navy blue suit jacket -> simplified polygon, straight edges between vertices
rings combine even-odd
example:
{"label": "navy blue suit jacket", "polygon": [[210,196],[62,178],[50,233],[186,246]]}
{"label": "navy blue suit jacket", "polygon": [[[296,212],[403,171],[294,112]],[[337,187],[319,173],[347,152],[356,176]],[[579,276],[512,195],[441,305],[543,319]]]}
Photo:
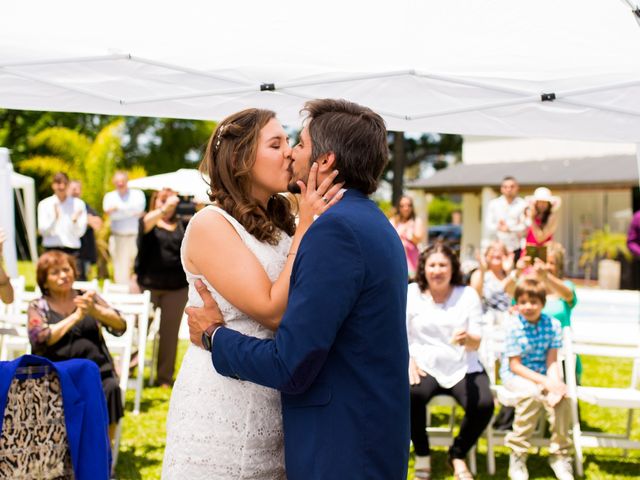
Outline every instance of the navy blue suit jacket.
{"label": "navy blue suit jacket", "polygon": [[406,312],[407,267],[403,248],[396,232],[377,206],[363,194],[349,189],[342,200],[317,219],[302,239],[293,268],[287,310],[273,340],[259,340],[226,328],[220,328],[215,332],[212,359],[218,373],[278,389],[282,392],[286,468],[288,480],[335,479],[365,479],[406,480],[409,446],[409,406],[408,351],[405,322]]}
{"label": "navy blue suit jacket", "polygon": [[[0,362],[0,412],[4,412],[11,383],[18,367],[37,365],[48,365],[57,372],[62,390],[63,406],[67,436],[74,473],[77,480],[89,480],[108,479],[110,475],[111,452],[108,436],[108,414],[99,369],[94,362],[84,359],[75,359],[58,362],[54,362],[42,357],[31,355],[25,355],[15,360],[8,362]],[[0,415],[0,431],[2,431],[3,415]]]}

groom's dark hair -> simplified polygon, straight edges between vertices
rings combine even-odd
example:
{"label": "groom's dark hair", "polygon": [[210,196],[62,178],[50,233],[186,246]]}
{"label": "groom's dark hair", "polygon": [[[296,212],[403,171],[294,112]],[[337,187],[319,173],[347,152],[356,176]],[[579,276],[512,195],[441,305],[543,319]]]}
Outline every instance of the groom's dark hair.
{"label": "groom's dark hair", "polygon": [[309,133],[312,143],[312,162],[324,154],[333,152],[336,158],[335,168],[340,172],[335,182],[345,182],[345,187],[359,190],[366,194],[370,194],[376,191],[379,179],[389,158],[387,139],[387,131],[382,117],[368,108],[342,99],[319,99],[307,102],[302,112],[307,114]]}

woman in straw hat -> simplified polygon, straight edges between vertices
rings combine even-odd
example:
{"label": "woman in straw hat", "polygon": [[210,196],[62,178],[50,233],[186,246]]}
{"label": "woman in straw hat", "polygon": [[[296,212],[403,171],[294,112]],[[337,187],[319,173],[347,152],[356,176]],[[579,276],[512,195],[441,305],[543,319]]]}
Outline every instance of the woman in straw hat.
{"label": "woman in straw hat", "polygon": [[546,187],[538,187],[532,196],[527,197],[529,205],[529,220],[530,224],[526,236],[526,244],[529,246],[544,246],[551,242],[558,225],[558,212],[561,202],[559,197],[552,195],[551,190]]}

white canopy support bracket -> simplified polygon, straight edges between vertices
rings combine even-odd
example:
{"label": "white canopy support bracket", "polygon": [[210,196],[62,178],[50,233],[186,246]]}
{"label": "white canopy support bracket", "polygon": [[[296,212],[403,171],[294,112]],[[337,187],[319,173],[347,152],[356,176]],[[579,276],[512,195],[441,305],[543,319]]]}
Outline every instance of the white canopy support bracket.
{"label": "white canopy support bracket", "polygon": [[635,17],[635,19],[640,26],[640,6],[637,1],[638,0],[622,0],[625,4],[629,6],[631,10]]}
{"label": "white canopy support bracket", "polygon": [[205,97],[231,95],[264,91],[277,92],[286,89],[310,86],[326,85],[338,83],[400,76],[410,74],[412,71],[402,71],[400,72],[391,72],[362,75],[358,75],[348,76],[332,79],[301,81],[296,81],[279,84],[268,82],[264,82],[257,86],[244,86],[236,88],[231,88],[188,93],[177,95],[160,96],[134,99],[122,102],[131,105],[145,103],[152,103],[158,101],[166,101]]}

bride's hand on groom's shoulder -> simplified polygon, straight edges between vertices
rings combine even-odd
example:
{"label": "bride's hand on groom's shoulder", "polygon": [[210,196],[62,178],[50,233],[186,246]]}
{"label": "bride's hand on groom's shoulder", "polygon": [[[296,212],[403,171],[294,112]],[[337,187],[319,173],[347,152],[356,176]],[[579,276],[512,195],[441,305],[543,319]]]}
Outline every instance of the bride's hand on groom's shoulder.
{"label": "bride's hand on groom's shoulder", "polygon": [[188,316],[188,323],[191,342],[195,345],[202,348],[202,335],[204,331],[211,327],[216,327],[224,325],[223,317],[217,303],[206,286],[200,279],[195,282],[195,287],[203,302],[203,307],[195,307],[191,306],[186,308],[185,311]]}
{"label": "bride's hand on groom's shoulder", "polygon": [[300,180],[297,182],[301,190],[299,206],[299,215],[300,221],[312,223],[314,216],[319,216],[342,198],[344,192],[342,189],[344,183],[333,183],[339,172],[335,170],[329,175],[317,186],[318,165],[315,161],[310,168],[308,180],[306,185]]}

